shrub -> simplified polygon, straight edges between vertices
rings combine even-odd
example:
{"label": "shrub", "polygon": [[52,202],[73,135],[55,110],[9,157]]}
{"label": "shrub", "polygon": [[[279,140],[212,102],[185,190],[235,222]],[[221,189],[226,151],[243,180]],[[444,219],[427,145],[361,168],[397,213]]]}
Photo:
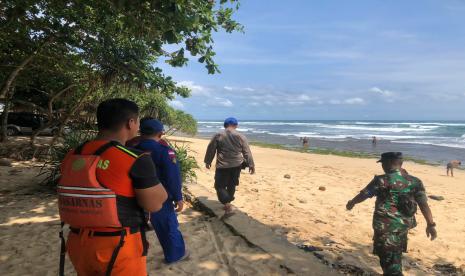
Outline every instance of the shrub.
{"label": "shrub", "polygon": [[176,143],[172,144],[171,143],[172,148],[176,151],[176,158],[178,162],[180,169],[183,183],[190,182],[196,179],[197,175],[194,169],[199,168],[198,164],[195,158],[194,157],[189,155],[189,147],[188,145],[184,143],[180,145]]}

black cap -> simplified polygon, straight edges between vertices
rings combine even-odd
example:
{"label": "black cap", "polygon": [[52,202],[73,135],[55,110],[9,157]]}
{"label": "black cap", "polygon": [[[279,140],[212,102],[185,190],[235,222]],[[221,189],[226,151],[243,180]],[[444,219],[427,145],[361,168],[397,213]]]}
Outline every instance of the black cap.
{"label": "black cap", "polygon": [[386,152],[381,154],[381,159],[377,161],[378,163],[381,162],[385,161],[392,160],[402,159],[403,157],[402,153],[400,152]]}

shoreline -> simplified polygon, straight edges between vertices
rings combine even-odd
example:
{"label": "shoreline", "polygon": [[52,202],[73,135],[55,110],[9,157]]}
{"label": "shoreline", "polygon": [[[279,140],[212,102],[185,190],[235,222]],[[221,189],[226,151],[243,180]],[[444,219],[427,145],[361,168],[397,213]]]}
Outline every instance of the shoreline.
{"label": "shoreline", "polygon": [[[271,143],[254,140],[249,140],[250,145],[264,148],[285,150],[289,151],[305,153],[323,155],[332,155],[344,157],[363,159],[375,159],[379,158],[380,154],[374,153],[370,153],[361,151],[349,150],[342,150],[325,148],[313,147],[309,147],[306,149],[301,146],[297,146],[275,143]],[[434,162],[423,159],[413,157],[404,154],[404,160],[412,162],[418,164],[431,166],[438,167],[442,165],[440,162]],[[189,137],[179,136],[185,138],[191,138],[205,140],[209,142],[210,138],[197,135],[193,137]],[[176,136],[169,136],[172,137],[178,137]],[[465,169],[459,168],[461,170]]]}
{"label": "shoreline", "polygon": [[[305,153],[324,155],[333,155],[337,156],[353,158],[370,159],[379,159],[379,154],[370,153],[358,151],[340,150],[335,149],[319,148],[314,148],[310,147],[306,148],[300,147],[290,147],[285,145],[269,143],[251,141],[250,145],[267,148],[295,151]],[[404,155],[404,160],[413,162],[418,164],[434,166],[440,166],[441,164],[433,162]]]}
{"label": "shoreline", "polygon": [[[449,160],[465,159],[465,121],[458,123],[448,121],[424,122],[417,121],[413,122],[405,121],[392,122],[388,121],[317,121],[307,120],[285,121],[244,121],[239,126],[238,130],[245,135],[251,141],[284,145],[291,148],[302,146],[301,137],[309,137],[309,145],[313,148],[328,150],[359,152],[368,155],[378,155],[384,152],[392,151],[401,152],[415,160],[423,160],[433,164],[446,164]],[[199,126],[199,132],[197,136],[210,138],[214,133],[223,128],[219,121],[200,121]],[[378,138],[377,143],[373,145],[372,140],[374,136]]]}

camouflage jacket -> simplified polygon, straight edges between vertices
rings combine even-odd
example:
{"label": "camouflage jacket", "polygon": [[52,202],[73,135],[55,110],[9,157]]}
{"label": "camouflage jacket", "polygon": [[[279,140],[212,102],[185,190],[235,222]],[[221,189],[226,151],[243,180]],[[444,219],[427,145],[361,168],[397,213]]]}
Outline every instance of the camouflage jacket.
{"label": "camouflage jacket", "polygon": [[375,209],[373,217],[373,229],[378,232],[384,233],[391,232],[403,232],[409,229],[416,227],[415,215],[411,216],[408,216],[399,211],[399,195],[407,196],[417,203],[422,203],[427,201],[425,189],[421,180],[406,173],[402,173],[398,170],[395,170],[385,175],[375,176],[374,179],[360,192],[369,197],[377,196],[376,197]]}

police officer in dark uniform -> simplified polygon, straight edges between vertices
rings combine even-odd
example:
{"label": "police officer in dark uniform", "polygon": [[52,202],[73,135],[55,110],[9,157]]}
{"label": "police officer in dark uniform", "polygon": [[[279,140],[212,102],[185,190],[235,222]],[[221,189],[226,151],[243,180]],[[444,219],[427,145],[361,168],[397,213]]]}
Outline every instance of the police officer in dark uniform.
{"label": "police officer in dark uniform", "polygon": [[150,219],[163,250],[166,263],[173,263],[184,259],[188,256],[182,235],[179,228],[176,212],[181,212],[183,208],[182,181],[180,171],[175,152],[162,137],[164,133],[164,129],[163,125],[160,121],[152,119],[143,121],[140,126],[141,139],[140,143],[136,146],[137,148],[150,153],[153,161],[156,167],[158,177],[168,194],[168,198],[160,211],[151,214]]}

